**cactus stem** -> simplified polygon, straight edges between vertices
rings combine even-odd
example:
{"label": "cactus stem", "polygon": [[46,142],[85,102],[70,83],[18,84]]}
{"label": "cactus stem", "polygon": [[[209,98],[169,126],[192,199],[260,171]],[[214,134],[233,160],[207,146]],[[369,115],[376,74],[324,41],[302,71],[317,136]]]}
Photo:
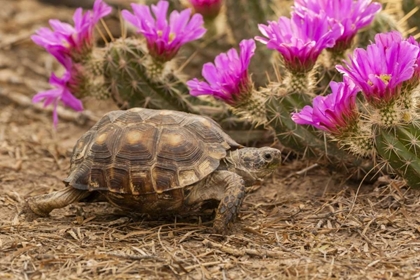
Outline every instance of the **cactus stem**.
{"label": "cactus stem", "polygon": [[287,91],[287,93],[291,94],[292,93],[299,93],[308,95],[312,97],[314,97],[313,88],[314,84],[313,79],[314,70],[307,73],[292,73],[288,71],[285,78],[283,83],[286,87]]}
{"label": "cactus stem", "polygon": [[418,85],[416,86],[407,87],[402,91],[401,100],[403,110],[402,119],[405,123],[408,123],[415,119],[417,119],[420,117],[417,111],[419,96],[420,98],[420,86]]}
{"label": "cactus stem", "polygon": [[232,108],[233,113],[256,125],[256,126],[264,124],[267,122],[265,103],[266,98],[263,93],[254,90],[249,96],[246,101],[239,104]]}
{"label": "cactus stem", "polygon": [[391,103],[391,104],[380,109],[379,110],[379,114],[381,123],[385,126],[391,126],[398,123],[398,119],[399,119],[397,111],[397,103],[395,102]]}
{"label": "cactus stem", "polygon": [[399,99],[386,105],[379,108],[372,108],[373,113],[372,116],[372,123],[387,127],[409,123],[414,119],[418,118],[418,114],[416,108],[416,100],[411,93],[406,93],[401,95]]}
{"label": "cactus stem", "polygon": [[384,159],[387,164],[393,168],[396,173],[405,179],[408,185],[414,188],[420,188],[420,183],[419,179],[420,175],[420,160],[418,150],[420,150],[420,134],[418,129],[419,125],[418,123],[413,123],[409,124],[405,124],[391,127],[386,127],[374,126],[375,135],[375,146],[380,156]]}
{"label": "cactus stem", "polygon": [[327,49],[328,58],[327,60],[329,63],[328,67],[331,69],[335,70],[335,66],[343,64],[343,60],[345,60],[345,58],[346,50],[340,51],[332,49]]}
{"label": "cactus stem", "polygon": [[172,65],[171,61],[165,62],[158,61],[154,59],[149,55],[146,55],[144,59],[144,63],[146,70],[146,74],[151,81],[158,82],[162,82],[164,81],[166,76],[170,73],[173,68],[173,63]]}
{"label": "cactus stem", "polygon": [[362,121],[360,121],[355,124],[351,126],[347,132],[345,132],[337,139],[339,143],[343,148],[347,148],[349,151],[358,156],[365,157],[369,157],[374,155],[375,153],[373,140],[373,136],[369,125],[363,125]]}

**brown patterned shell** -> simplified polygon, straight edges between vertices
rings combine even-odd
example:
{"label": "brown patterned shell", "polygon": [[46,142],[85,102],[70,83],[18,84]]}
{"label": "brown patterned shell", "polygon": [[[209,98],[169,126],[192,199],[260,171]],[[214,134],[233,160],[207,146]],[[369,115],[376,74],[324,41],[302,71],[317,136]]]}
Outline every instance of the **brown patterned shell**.
{"label": "brown patterned shell", "polygon": [[114,111],[107,114],[78,140],[73,150],[70,175],[64,181],[74,188],[92,191],[107,191],[118,193],[138,195],[152,193],[161,193],[165,191],[184,187],[199,181],[214,171],[219,165],[220,159],[225,158],[227,150],[238,148],[238,144],[222,131],[219,125],[209,118],[175,111],[135,108],[125,111]]}

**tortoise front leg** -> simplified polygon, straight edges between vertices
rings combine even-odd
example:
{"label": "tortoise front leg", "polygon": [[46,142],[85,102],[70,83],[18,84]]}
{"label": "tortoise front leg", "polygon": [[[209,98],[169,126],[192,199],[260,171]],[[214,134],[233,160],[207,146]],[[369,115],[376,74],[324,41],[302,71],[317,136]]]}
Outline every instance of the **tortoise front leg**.
{"label": "tortoise front leg", "polygon": [[32,219],[37,216],[41,216],[44,217],[48,216],[51,211],[57,208],[62,208],[74,202],[79,201],[88,196],[91,193],[88,191],[75,189],[71,187],[67,187],[62,190],[58,191],[48,194],[31,197],[27,199],[24,208],[22,212],[28,215],[28,219]]}
{"label": "tortoise front leg", "polygon": [[194,188],[186,199],[186,205],[193,205],[211,199],[215,199],[220,201],[216,214],[213,226],[216,233],[226,234],[228,224],[236,218],[245,195],[245,187],[243,178],[235,173],[228,171],[216,171],[209,176],[205,183]]}

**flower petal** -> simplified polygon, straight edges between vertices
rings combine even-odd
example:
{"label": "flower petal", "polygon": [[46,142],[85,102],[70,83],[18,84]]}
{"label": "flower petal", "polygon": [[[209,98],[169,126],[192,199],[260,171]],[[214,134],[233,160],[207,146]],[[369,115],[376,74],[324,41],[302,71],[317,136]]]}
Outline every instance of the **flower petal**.
{"label": "flower petal", "polygon": [[191,95],[211,95],[232,105],[238,104],[251,93],[252,83],[248,75],[248,68],[251,57],[254,55],[255,49],[255,41],[251,39],[240,41],[240,54],[233,48],[226,53],[219,54],[215,59],[215,63],[207,63],[203,65],[202,74],[207,81],[208,82],[199,82],[196,78],[187,82]]}
{"label": "flower petal", "polygon": [[203,26],[204,22],[201,15],[196,14],[191,17],[191,9],[186,9],[180,12],[174,10],[170,15],[168,24],[167,15],[169,4],[167,1],[160,0],[156,5],[152,5],[151,9],[153,13],[152,16],[149,6],[137,4],[131,4],[134,14],[132,14],[126,10],[122,11],[122,17],[132,24],[137,28],[137,32],[143,34],[146,39],[149,53],[156,61],[165,62],[170,60],[176,55],[183,44],[202,37],[206,30]]}

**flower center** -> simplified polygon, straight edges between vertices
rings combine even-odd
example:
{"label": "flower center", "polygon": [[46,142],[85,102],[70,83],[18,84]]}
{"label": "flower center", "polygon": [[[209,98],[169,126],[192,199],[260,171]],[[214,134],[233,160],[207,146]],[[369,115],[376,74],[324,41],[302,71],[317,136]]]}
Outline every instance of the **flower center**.
{"label": "flower center", "polygon": [[[168,43],[170,43],[175,39],[176,35],[176,33],[172,32],[170,32],[168,38]],[[162,30],[158,30],[157,33],[158,36],[162,38],[163,32]]]}
{"label": "flower center", "polygon": [[[381,74],[379,75],[375,75],[376,78],[378,78],[383,81],[385,85],[388,85],[389,81],[391,80],[392,76],[391,74]],[[369,86],[372,86],[373,84],[373,82],[369,80],[367,82]]]}
{"label": "flower center", "polygon": [[386,85],[388,84],[391,78],[391,74],[382,74],[378,76],[377,77],[383,81]]}
{"label": "flower center", "polygon": [[63,38],[62,40],[61,38],[61,45],[68,49],[70,48],[70,44],[67,40]]}
{"label": "flower center", "polygon": [[176,36],[176,34],[172,32],[170,32],[168,40],[168,43],[172,42],[175,38]]}

